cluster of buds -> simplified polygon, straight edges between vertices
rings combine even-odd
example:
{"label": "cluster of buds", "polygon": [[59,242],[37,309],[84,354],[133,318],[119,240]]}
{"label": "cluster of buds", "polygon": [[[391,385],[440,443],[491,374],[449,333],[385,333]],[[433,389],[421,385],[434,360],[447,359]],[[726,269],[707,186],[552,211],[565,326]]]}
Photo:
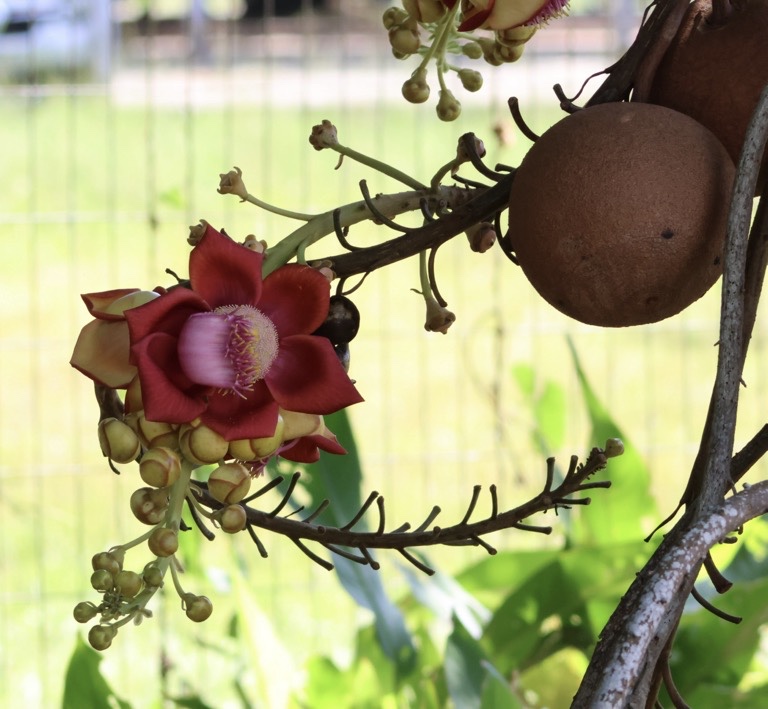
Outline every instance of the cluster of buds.
{"label": "cluster of buds", "polygon": [[[434,61],[440,88],[436,110],[440,120],[451,121],[460,116],[461,104],[446,85],[444,75],[448,72],[455,72],[463,88],[471,92],[479,91],[483,84],[482,73],[460,65],[467,59],[482,60],[493,66],[516,61],[522,56],[524,45],[533,37],[537,30],[551,19],[566,13],[569,0],[436,0],[402,0],[402,7],[390,7],[383,14],[382,21],[388,35],[393,55],[400,60],[418,54],[423,59],[402,87],[402,94],[407,101],[418,104],[426,102],[431,94],[426,75],[429,63]],[[454,59],[449,62],[448,55],[454,55]]]}
{"label": "cluster of buds", "polygon": [[[76,621],[84,624],[96,620],[88,632],[88,641],[93,648],[100,651],[108,649],[120,628],[130,622],[139,623],[144,618],[153,614],[145,607],[156,591],[163,586],[166,571],[170,564],[177,563],[161,542],[155,544],[157,551],[155,560],[146,564],[141,572],[124,568],[126,546],[100,552],[92,557],[91,587],[102,596],[98,604],[88,601],[81,601],[74,607],[73,614]],[[182,606],[190,620],[201,623],[212,614],[212,602],[206,597],[180,591]],[[156,532],[164,532],[174,536],[173,530],[159,527],[150,536],[151,541],[163,535]],[[154,545],[150,540],[150,549]],[[176,568],[173,572],[175,580]]]}
{"label": "cluster of buds", "polygon": [[[101,602],[81,601],[74,609],[74,618],[83,624],[96,620],[88,635],[89,642],[96,650],[105,650],[110,646],[119,628],[132,620],[138,622],[152,614],[146,606],[169,572],[187,617],[196,622],[205,621],[212,613],[212,604],[208,598],[185,592],[179,581],[181,566],[177,558],[183,504],[192,505],[196,514],[224,532],[234,535],[247,527],[247,511],[242,503],[249,491],[253,477],[261,473],[269,460],[302,438],[319,436],[332,439],[322,416],[281,411],[273,434],[266,438],[228,440],[198,420],[180,425],[147,420],[143,410],[139,379],[135,378],[126,390],[125,405],[127,413],[103,419],[98,426],[98,438],[103,453],[113,465],[137,462],[142,485],[134,490],[130,498],[130,509],[136,519],[151,529],[132,541],[95,555],[92,560],[91,587],[101,595]],[[142,546],[154,557],[139,572],[123,568],[127,550]],[[204,491],[221,505],[217,509],[208,509],[197,501]],[[200,468],[210,472],[205,483],[194,480],[191,473]]]}

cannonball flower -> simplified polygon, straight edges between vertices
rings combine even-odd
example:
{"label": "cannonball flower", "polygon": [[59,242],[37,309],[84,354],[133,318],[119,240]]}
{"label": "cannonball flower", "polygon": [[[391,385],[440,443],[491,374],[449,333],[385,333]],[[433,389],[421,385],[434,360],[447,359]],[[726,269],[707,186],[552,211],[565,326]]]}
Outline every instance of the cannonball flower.
{"label": "cannonball flower", "polygon": [[126,388],[137,373],[136,367],[129,360],[129,333],[124,314],[126,310],[146,303],[158,297],[160,292],[142,291],[135,289],[117,289],[95,293],[84,294],[81,296],[88,310],[94,319],[81,330],[73,352],[70,364],[97,383],[113,389]]}
{"label": "cannonball flower", "polygon": [[[539,26],[545,24],[550,20],[567,13],[569,0],[461,0],[462,19],[458,29],[463,32],[478,29],[503,30],[521,26]],[[443,0],[448,7],[452,8],[457,0]]]}
{"label": "cannonball flower", "polygon": [[261,279],[263,254],[248,249],[207,225],[205,234],[190,254],[189,273],[190,288],[175,287],[144,306],[126,311],[131,343],[131,362],[137,367],[146,419],[171,423],[186,423],[197,419],[227,440],[266,437],[275,432],[279,408],[316,414],[330,413],[362,400],[337,358],[329,339],[311,335],[325,320],[329,306],[329,285],[324,276],[306,265],[288,264]]}

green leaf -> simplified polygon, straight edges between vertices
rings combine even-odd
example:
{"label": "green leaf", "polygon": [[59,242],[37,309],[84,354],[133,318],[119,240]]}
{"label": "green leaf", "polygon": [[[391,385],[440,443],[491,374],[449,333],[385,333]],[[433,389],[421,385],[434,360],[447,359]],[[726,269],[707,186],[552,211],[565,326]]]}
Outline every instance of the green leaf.
{"label": "green leaf", "polygon": [[608,438],[619,438],[623,441],[625,450],[622,456],[610,459],[606,474],[612,484],[610,493],[597,491],[594,496],[600,495],[593,508],[582,509],[579,515],[573,515],[574,523],[571,529],[573,543],[598,545],[607,540],[615,543],[643,538],[657,516],[657,507],[650,490],[650,474],[640,455],[620,429],[595,393],[587,378],[572,340],[568,337],[568,343],[582,394],[592,426],[590,437],[591,445],[602,447]]}
{"label": "green leaf", "polygon": [[485,629],[484,646],[489,647],[497,666],[504,672],[524,669],[567,647],[573,647],[586,652],[590,652],[605,621],[606,608],[613,608],[633,579],[636,571],[653,551],[653,546],[638,541],[631,544],[590,547],[586,546],[560,551],[521,583],[516,583],[514,575],[510,574],[509,581],[513,589],[496,611]]}
{"label": "green leaf", "polygon": [[486,674],[483,684],[480,709],[524,709],[523,705],[520,701],[512,692],[509,682],[490,663],[483,661],[482,664]]}
{"label": "green leaf", "polygon": [[533,416],[533,424],[531,432],[531,438],[536,448],[544,455],[549,456],[563,445],[566,426],[565,394],[560,386],[553,382],[546,382],[541,391],[537,391],[535,384],[536,379],[534,368],[527,364],[517,364],[512,371],[512,375],[528,405]]}
{"label": "green leaf", "polygon": [[99,666],[103,658],[100,653],[93,649],[78,635],[75,646],[66,671],[64,691],[61,709],[113,709],[115,705],[122,709],[130,709],[131,705],[117,696],[99,670]]}
{"label": "green leaf", "polygon": [[[303,484],[315,506],[326,498],[332,502],[318,519],[321,523],[339,527],[346,525],[358,512],[362,504],[361,492],[362,472],[358,454],[348,417],[344,410],[325,417],[327,424],[347,451],[346,455],[339,456],[322,453],[320,460],[309,468]],[[387,656],[396,663],[401,672],[408,672],[414,663],[415,647],[401,612],[388,597],[382,583],[380,574],[368,567],[335,555],[332,560],[341,584],[356,603],[374,613],[377,636]],[[354,528],[364,530],[366,521],[362,520]]]}
{"label": "green leaf", "polygon": [[672,666],[672,674],[679,689],[685,695],[704,683],[736,687],[749,669],[760,646],[761,626],[768,621],[768,579],[763,578],[755,581],[740,581],[725,594],[708,599],[716,606],[743,619],[738,625],[731,624],[696,606],[694,612],[685,613],[682,617],[676,638]]}
{"label": "green leaf", "polygon": [[453,630],[448,638],[445,653],[445,675],[450,697],[455,707],[466,709],[479,709],[482,703],[483,683],[487,673],[483,665],[488,659],[477,641],[471,636],[458,619],[454,617]]}

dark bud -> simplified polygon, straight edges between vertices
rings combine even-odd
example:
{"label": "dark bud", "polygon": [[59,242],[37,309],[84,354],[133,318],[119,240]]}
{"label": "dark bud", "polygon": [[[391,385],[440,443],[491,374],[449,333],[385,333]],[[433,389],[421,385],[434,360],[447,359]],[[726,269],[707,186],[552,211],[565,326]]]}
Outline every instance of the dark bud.
{"label": "dark bud", "polygon": [[330,297],[329,312],[325,322],[312,334],[326,337],[335,346],[347,344],[355,337],[358,331],[360,320],[360,314],[354,303],[345,296],[335,295]]}

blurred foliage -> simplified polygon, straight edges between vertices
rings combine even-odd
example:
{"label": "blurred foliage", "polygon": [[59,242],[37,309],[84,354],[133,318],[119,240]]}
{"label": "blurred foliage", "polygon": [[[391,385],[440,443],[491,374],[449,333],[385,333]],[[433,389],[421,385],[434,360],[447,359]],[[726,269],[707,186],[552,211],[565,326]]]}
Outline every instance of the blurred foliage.
{"label": "blurred foliage", "polygon": [[[622,437],[625,455],[611,460],[606,473],[613,483],[610,491],[596,491],[593,506],[575,508],[562,517],[566,531],[561,547],[502,552],[471,565],[453,578],[439,572],[429,578],[408,565],[400,571],[410,591],[396,603],[388,596],[378,572],[337,556],[333,560],[341,585],[357,604],[372,614],[373,622],[360,628],[350,655],[344,662],[330,656],[315,656],[302,669],[291,666],[291,658],[271,631],[269,621],[250,596],[244,577],[232,580],[239,608],[231,620],[229,644],[204,649],[229,656],[233,689],[244,705],[296,709],[399,709],[403,707],[485,709],[568,706],[580,682],[601,631],[621,597],[654,550],[657,542],[645,543],[642,520],[658,516],[649,488],[650,476],[640,456],[596,396],[571,345],[582,399],[593,430],[587,446],[600,445],[608,437]],[[679,690],[690,704],[700,709],[767,706],[768,685],[761,657],[761,628],[768,618],[768,523],[760,519],[750,523],[724,572],[736,585],[714,603],[744,618],[738,626],[728,623],[690,602],[681,620],[671,660],[672,672]],[[360,508],[362,472],[346,414],[340,412],[328,422],[348,448],[349,456],[313,465],[301,481],[313,504],[330,497],[335,503],[324,513],[323,524],[345,525]],[[548,455],[563,444],[565,392],[551,382],[537,388],[532,366],[518,365],[512,374],[536,424],[531,433],[538,449]],[[63,706],[131,706],[115,696],[99,671],[99,655],[78,639],[67,674]],[[277,667],[302,679],[292,691],[276,694],[268,679]],[[209,704],[193,692],[183,697],[168,697],[174,706],[205,709]],[[183,548],[186,568],[196,569],[197,544]],[[702,581],[702,593],[711,599],[715,592]]]}

